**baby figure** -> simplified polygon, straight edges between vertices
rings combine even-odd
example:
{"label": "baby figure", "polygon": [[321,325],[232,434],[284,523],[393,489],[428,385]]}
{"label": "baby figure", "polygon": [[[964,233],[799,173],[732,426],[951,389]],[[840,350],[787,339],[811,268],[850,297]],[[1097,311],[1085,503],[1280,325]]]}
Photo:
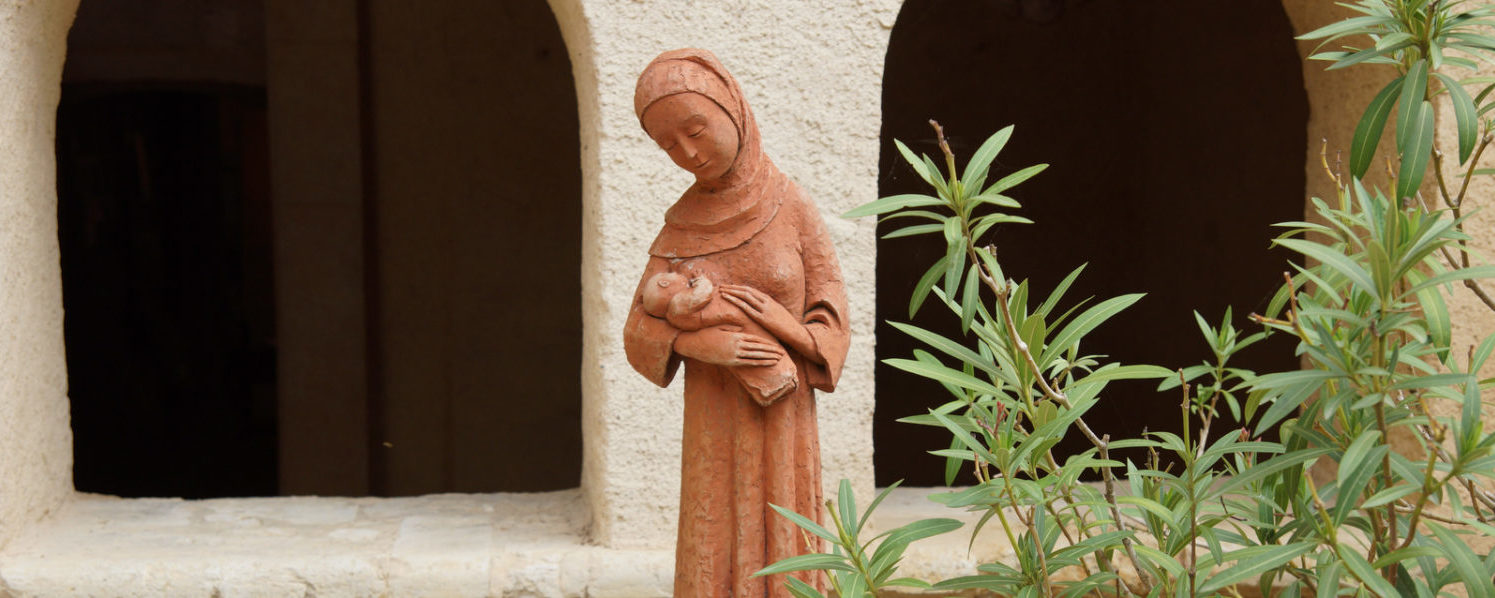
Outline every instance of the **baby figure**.
{"label": "baby figure", "polygon": [[[646,283],[642,295],[643,307],[648,314],[662,318],[681,331],[695,331],[714,326],[729,325],[741,328],[742,332],[770,340],[775,338],[739,308],[720,297],[711,281],[704,277],[689,279],[679,273],[665,272],[654,275]],[[779,357],[772,365],[744,365],[727,368],[758,403],[765,406],[797,388],[797,368],[787,355]]]}

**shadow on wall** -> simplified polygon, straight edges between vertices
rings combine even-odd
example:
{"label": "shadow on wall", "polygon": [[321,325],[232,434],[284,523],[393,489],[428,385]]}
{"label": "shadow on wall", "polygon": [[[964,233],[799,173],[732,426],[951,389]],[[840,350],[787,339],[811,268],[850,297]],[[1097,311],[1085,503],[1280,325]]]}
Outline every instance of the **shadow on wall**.
{"label": "shadow on wall", "polygon": [[[891,141],[901,139],[917,152],[939,155],[928,120],[940,120],[961,165],[991,132],[1016,123],[1015,135],[992,169],[1001,174],[1039,162],[1051,167],[1013,192],[1034,225],[1003,225],[991,235],[1009,277],[1030,278],[1037,292],[1046,295],[1073,267],[1090,263],[1066,301],[1144,291],[1149,296],[1092,334],[1082,353],[1108,355],[1123,362],[1185,368],[1209,357],[1190,311],[1217,322],[1227,306],[1234,306],[1239,327],[1248,312],[1261,310],[1281,279],[1288,253],[1267,250],[1274,222],[1302,219],[1307,101],[1290,23],[1278,2],[1127,2],[1087,0],[977,3],[941,0],[907,0],[892,33],[884,81],[880,196],[923,191],[921,181],[904,167]],[[878,364],[875,424],[877,484],[943,485],[941,460],[925,452],[948,447],[948,433],[894,421],[945,402],[949,395],[927,381]],[[885,322],[907,320],[907,301],[918,276],[944,252],[938,241],[919,237],[878,241],[878,358],[905,357],[920,346]],[[1153,393],[1151,383],[1115,384],[1089,419],[1116,437],[1178,428],[1177,395]],[[1295,368],[1290,348],[1269,343],[1245,352],[1238,366],[1264,370]],[[958,339],[958,321],[930,303],[914,322]],[[1059,445],[1062,453],[1088,448],[1080,438]]]}

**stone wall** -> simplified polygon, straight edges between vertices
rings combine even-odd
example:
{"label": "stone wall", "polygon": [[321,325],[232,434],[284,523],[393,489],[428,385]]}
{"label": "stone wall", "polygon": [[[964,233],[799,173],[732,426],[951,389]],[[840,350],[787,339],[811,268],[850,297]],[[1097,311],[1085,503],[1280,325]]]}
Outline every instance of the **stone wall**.
{"label": "stone wall", "polygon": [[59,258],[56,230],[56,197],[54,152],[55,112],[58,103],[67,32],[78,1],[36,2],[0,0],[0,546],[16,536],[21,530],[60,506],[72,494],[72,437],[68,422]]}

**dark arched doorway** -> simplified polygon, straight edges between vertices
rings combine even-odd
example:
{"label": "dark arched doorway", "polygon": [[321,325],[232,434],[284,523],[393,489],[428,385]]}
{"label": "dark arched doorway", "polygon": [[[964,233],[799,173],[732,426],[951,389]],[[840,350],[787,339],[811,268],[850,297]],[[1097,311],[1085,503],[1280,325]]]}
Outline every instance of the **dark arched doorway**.
{"label": "dark arched doorway", "polygon": [[[1008,276],[1027,278],[1045,295],[1071,268],[1090,263],[1068,298],[1146,292],[1149,296],[1092,335],[1083,350],[1128,363],[1151,363],[1173,368],[1196,364],[1208,355],[1191,315],[1193,309],[1215,322],[1230,304],[1240,316],[1263,307],[1289,256],[1267,250],[1271,223],[1301,218],[1307,104],[1290,23],[1277,3],[1132,2],[1085,0],[965,2],[945,0],[907,0],[892,33],[884,80],[880,196],[919,191],[920,181],[903,168],[891,141],[898,138],[920,152],[938,155],[927,120],[939,119],[962,160],[996,129],[1016,123],[1016,134],[992,169],[1004,173],[1042,161],[1053,166],[1013,192],[1035,224],[1004,226],[994,234]],[[921,412],[945,399],[938,387],[879,363],[875,428],[877,483],[943,484],[941,467],[926,451],[949,445],[944,431],[896,423],[898,417]],[[937,240],[910,238],[878,241],[878,358],[907,356],[918,345],[885,323],[907,320],[907,298],[918,276],[944,251]],[[1114,384],[1090,418],[1093,424],[1117,436],[1178,427],[1177,396],[1153,393],[1150,384]],[[1290,346],[1248,351],[1240,365],[1262,369],[1294,368]],[[958,338],[958,322],[927,308],[916,322]],[[1080,450],[1084,439],[1069,439],[1059,450]]]}
{"label": "dark arched doorway", "polygon": [[129,496],[368,495],[547,490],[576,487],[580,478],[580,168],[576,97],[565,45],[545,0],[425,2],[360,0],[312,5],[296,0],[161,1],[149,3],[83,2],[72,30],[58,122],[59,234],[63,260],[65,323],[78,490]]}

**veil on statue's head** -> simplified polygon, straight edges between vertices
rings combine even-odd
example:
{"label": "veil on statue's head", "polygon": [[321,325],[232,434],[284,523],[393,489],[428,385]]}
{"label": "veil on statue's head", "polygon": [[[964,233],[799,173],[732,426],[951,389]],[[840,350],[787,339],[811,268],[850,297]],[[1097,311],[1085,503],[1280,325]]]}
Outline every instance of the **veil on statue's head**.
{"label": "veil on statue's head", "polygon": [[720,180],[728,187],[744,184],[752,180],[763,160],[760,135],[752,112],[743,96],[740,85],[711,52],[701,49],[687,48],[664,52],[650,62],[638,79],[634,99],[635,112],[642,126],[643,115],[652,104],[665,97],[682,93],[697,93],[711,100],[723,109],[735,125],[739,140],[737,155],[732,167]]}
{"label": "veil on statue's head", "polygon": [[735,125],[738,135],[738,151],[731,168],[720,178],[705,184],[699,181],[691,185],[665,214],[665,224],[650,249],[651,255],[673,259],[704,255],[740,246],[764,229],[777,213],[783,199],[798,188],[772,164],[763,152],[757,124],[738,83],[710,51],[686,48],[664,52],[650,62],[638,79],[634,100],[635,112],[642,126],[643,116],[650,106],[662,98],[682,93],[696,93],[708,98],[721,108]]}

